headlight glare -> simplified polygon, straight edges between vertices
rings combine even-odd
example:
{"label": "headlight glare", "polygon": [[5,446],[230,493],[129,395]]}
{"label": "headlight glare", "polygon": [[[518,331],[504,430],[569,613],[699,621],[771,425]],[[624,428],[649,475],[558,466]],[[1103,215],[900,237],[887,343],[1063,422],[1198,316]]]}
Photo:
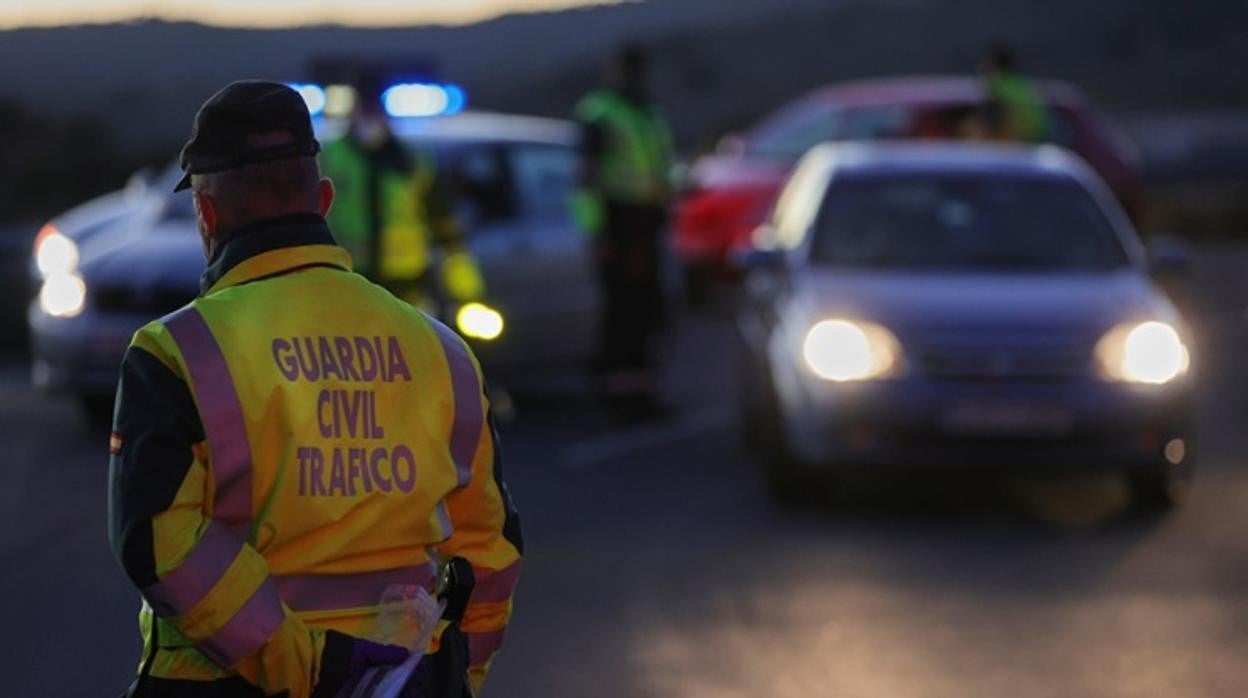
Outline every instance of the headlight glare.
{"label": "headlight glare", "polygon": [[45,280],[40,290],[39,299],[40,305],[44,312],[53,317],[69,318],[79,315],[82,311],[85,304],[86,292],[85,284],[82,278],[76,274],[68,272],[60,272],[49,275]]}
{"label": "headlight glare", "polygon": [[44,279],[56,273],[69,273],[76,270],[79,260],[78,248],[75,242],[61,233],[54,226],[46,225],[36,238],[34,253],[36,266]]}
{"label": "headlight glare", "polygon": [[835,382],[846,382],[891,377],[899,371],[901,354],[899,343],[890,331],[878,325],[841,319],[831,319],[818,322],[805,335],[802,348],[803,359],[808,367],[820,378]]}
{"label": "headlight glare", "polygon": [[1141,323],[1120,325],[1108,332],[1097,345],[1096,356],[1101,374],[1107,379],[1124,382],[1159,385],[1170,382],[1186,374],[1190,366],[1190,356],[1188,348],[1175,328],[1165,322],[1149,321]]}
{"label": "headlight glare", "polygon": [[462,334],[467,337],[489,341],[497,338],[502,334],[504,327],[503,316],[497,311],[481,303],[472,302],[466,304],[459,309],[456,316],[456,324]]}

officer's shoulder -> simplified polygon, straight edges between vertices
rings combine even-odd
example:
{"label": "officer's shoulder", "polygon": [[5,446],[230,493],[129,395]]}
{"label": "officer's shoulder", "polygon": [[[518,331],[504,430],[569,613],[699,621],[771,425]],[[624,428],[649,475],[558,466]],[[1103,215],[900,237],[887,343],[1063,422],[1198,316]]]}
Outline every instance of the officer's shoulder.
{"label": "officer's shoulder", "polygon": [[579,100],[575,108],[575,113],[578,119],[586,121],[598,120],[609,108],[616,96],[610,90],[600,89],[589,92]]}
{"label": "officer's shoulder", "polygon": [[167,325],[171,315],[154,320],[150,321],[137,330],[132,337],[127,353],[127,359],[133,351],[141,351],[152,356],[176,374],[181,374],[176,357],[179,351],[177,344]]}
{"label": "officer's shoulder", "polygon": [[443,350],[449,349],[448,344],[457,347],[475,363],[477,362],[475,354],[472,349],[471,345],[447,324],[421,310],[413,309],[415,314],[419,316],[429,338],[436,343]]}

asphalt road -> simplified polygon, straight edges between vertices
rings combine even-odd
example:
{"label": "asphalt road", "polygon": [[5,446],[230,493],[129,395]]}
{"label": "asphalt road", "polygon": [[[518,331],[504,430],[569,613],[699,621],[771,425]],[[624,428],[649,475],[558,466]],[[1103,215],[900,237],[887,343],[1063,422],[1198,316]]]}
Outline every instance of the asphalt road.
{"label": "asphalt road", "polygon": [[[516,419],[503,430],[509,478],[524,517],[529,552],[513,625],[485,695],[525,698],[542,696],[839,697],[843,698],[1242,696],[1248,686],[1248,444],[1248,370],[1236,362],[1248,349],[1248,252],[1231,248],[1205,249],[1188,303],[1200,332],[1203,382],[1200,475],[1188,505],[1167,517],[1142,516],[1128,511],[1125,488],[1112,477],[1041,480],[947,480],[937,476],[870,481],[824,506],[785,512],[769,503],[758,467],[736,437],[732,359],[724,349],[729,326],[722,314],[693,318],[683,326],[671,375],[672,419],[622,430],[585,399],[557,391],[518,397]],[[0,370],[0,427],[7,479],[0,489],[0,668],[9,696],[112,696],[123,690],[138,660],[137,599],[109,554],[105,531],[106,434],[86,429],[71,403],[34,396],[19,365]]]}

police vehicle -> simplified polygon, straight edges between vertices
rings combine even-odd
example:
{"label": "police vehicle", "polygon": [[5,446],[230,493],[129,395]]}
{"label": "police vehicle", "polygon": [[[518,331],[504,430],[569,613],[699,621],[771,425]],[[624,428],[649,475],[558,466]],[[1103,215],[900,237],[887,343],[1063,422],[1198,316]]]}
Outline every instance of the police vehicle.
{"label": "police vehicle", "polygon": [[[396,85],[383,95],[396,137],[437,160],[439,173],[453,178],[458,214],[488,287],[482,302],[444,309],[443,317],[471,341],[492,375],[526,374],[536,367],[586,365],[595,346],[598,302],[587,246],[568,216],[566,202],[576,174],[575,127],[566,121],[464,110],[464,92],[454,85],[416,83]],[[119,362],[133,332],[143,324],[181,307],[195,296],[204,266],[190,193],[171,194],[177,172],[129,194],[104,198],[88,207],[92,215],[58,218],[39,238],[31,265],[39,289],[28,311],[35,384],[45,390],[76,395],[95,415],[109,415]],[[317,119],[318,136],[324,141],[337,137],[346,126],[340,116],[350,111],[350,95],[334,87],[296,84]]]}
{"label": "police vehicle", "polygon": [[743,406],[748,433],[764,447],[770,484],[781,498],[798,494],[818,474],[897,467],[981,466],[1002,472],[1107,469],[1127,473],[1142,501],[1165,505],[1178,501],[1191,475],[1194,451],[1192,341],[1183,319],[1152,278],[1148,253],[1108,187],[1076,156],[1056,147],[882,144],[819,145],[805,156],[784,188],[769,220],[755,234],[760,249],[745,256],[747,302],[739,318],[745,356]]}

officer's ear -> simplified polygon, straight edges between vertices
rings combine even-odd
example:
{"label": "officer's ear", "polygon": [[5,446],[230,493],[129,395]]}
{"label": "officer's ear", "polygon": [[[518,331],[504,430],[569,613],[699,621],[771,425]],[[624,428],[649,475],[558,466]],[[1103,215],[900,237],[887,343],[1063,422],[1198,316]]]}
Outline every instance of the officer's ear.
{"label": "officer's ear", "polygon": [[331,208],[335,192],[332,181],[328,178],[323,178],[319,181],[318,198],[318,203],[319,211],[322,216],[326,216]]}
{"label": "officer's ear", "polygon": [[193,191],[193,199],[201,232],[210,237],[215,235],[220,223],[220,218],[212,198],[206,193],[199,191]]}

